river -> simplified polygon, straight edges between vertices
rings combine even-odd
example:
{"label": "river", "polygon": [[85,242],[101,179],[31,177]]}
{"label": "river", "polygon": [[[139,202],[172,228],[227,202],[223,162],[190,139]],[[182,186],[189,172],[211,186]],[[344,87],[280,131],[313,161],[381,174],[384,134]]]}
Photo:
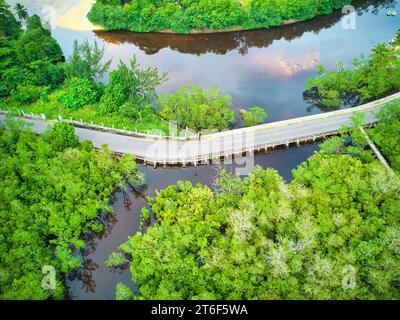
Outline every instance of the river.
{"label": "river", "polygon": [[[400,4],[395,1],[356,1],[355,29],[343,28],[343,18],[341,12],[317,18],[310,21],[267,30],[224,33],[211,35],[177,35],[150,33],[146,34],[123,32],[82,32],[58,28],[53,31],[53,35],[60,43],[66,55],[71,55],[73,40],[96,39],[104,45],[106,57],[113,58],[112,69],[121,61],[127,62],[134,53],[142,67],[152,66],[169,73],[169,80],[158,89],[160,93],[173,91],[182,85],[195,84],[204,87],[217,86],[223,93],[232,96],[232,103],[238,119],[238,112],[241,108],[258,105],[264,108],[269,115],[267,122],[287,119],[329,111],[311,106],[304,100],[302,94],[307,77],[316,75],[316,65],[322,64],[332,70],[338,61],[349,61],[362,53],[367,54],[378,42],[389,42],[400,26],[398,17],[386,17],[388,8],[394,8],[400,13]],[[84,256],[85,264],[66,281],[70,299],[115,299],[115,283],[122,282],[132,287],[129,270],[109,270],[103,264],[112,251],[138,230],[140,218],[140,208],[146,205],[145,196],[154,195],[156,189],[161,189],[180,180],[189,180],[194,183],[201,182],[211,186],[220,166],[203,166],[196,168],[182,168],[154,169],[140,165],[139,169],[147,174],[148,187],[140,194],[130,190],[124,196],[122,192],[116,192],[113,198],[114,213],[109,218],[104,232],[92,238]],[[291,170],[310,156],[319,147],[315,144],[296,148],[282,149],[266,154],[257,154],[254,159],[255,164],[277,169],[287,182],[291,180]]]}

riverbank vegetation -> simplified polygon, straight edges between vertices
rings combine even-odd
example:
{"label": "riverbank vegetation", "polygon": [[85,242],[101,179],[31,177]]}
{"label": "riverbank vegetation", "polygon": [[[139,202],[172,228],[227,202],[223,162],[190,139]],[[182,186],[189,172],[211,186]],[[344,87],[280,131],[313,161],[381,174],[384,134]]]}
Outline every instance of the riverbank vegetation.
{"label": "riverbank vegetation", "polygon": [[108,30],[128,29],[137,32],[144,32],[169,30],[180,33],[186,33],[193,31],[232,29],[245,29],[266,28],[280,25],[286,22],[307,20],[320,15],[333,13],[333,11],[351,3],[351,0],[326,0],[322,1],[316,0],[248,0],[244,1],[232,0],[189,0],[143,1],[97,0],[89,12],[88,17],[91,22],[102,26]]}
{"label": "riverbank vegetation", "polygon": [[[133,65],[129,73],[124,74],[117,84],[104,85],[101,80],[109,69],[112,60],[104,61],[104,48],[99,47],[96,42],[91,43],[86,41],[80,44],[75,41],[72,56],[65,62],[61,48],[38,16],[26,16],[26,30],[22,29],[21,22],[14,17],[6,3],[1,0],[0,7],[6,18],[7,23],[1,25],[0,36],[1,47],[0,56],[0,87],[1,109],[17,112],[19,110],[29,113],[33,112],[38,115],[45,114],[47,118],[55,119],[60,115],[65,118],[73,118],[79,121],[90,122],[145,132],[154,129],[160,130],[168,133],[168,124],[157,115],[155,108],[150,102],[155,92],[155,86],[161,83],[164,79],[157,76],[154,69],[141,70],[137,64]],[[110,99],[110,92],[122,84],[131,83],[131,90],[128,96],[111,96],[115,100]],[[121,64],[118,69],[110,74],[113,81],[115,73],[120,73],[123,68],[128,69],[126,65]],[[128,103],[129,107],[121,111],[123,105]],[[118,89],[122,92],[124,88]]]}
{"label": "riverbank vegetation", "polygon": [[[110,150],[105,146],[96,153],[90,141],[80,142],[74,132],[74,128],[62,122],[57,123],[39,136],[32,131],[24,121],[8,121],[0,126],[0,299],[32,299],[63,298],[64,290],[63,275],[72,269],[78,267],[81,262],[80,250],[86,246],[82,236],[94,232],[99,232],[103,229],[102,217],[110,212],[109,198],[116,188],[125,185],[127,181],[142,183],[143,177],[138,173],[136,164],[132,157],[127,155],[118,159],[113,157]],[[42,270],[47,266],[54,267],[56,284],[54,288],[42,287],[42,281],[48,270],[43,275]]]}
{"label": "riverbank vegetation", "polygon": [[400,102],[396,102],[389,105],[385,108],[380,111],[377,115],[379,122],[370,132],[374,141],[386,158],[390,163],[393,169],[400,172],[400,145],[399,141],[400,133]]}
{"label": "riverbank vegetation", "polygon": [[173,93],[158,95],[155,90],[169,78],[166,73],[160,74],[156,68],[141,69],[134,55],[128,64],[120,62],[116,69],[109,73],[109,83],[105,84],[101,81],[109,71],[112,60],[104,60],[104,49],[95,42],[83,41],[82,43],[74,42],[73,53],[68,59],[64,58],[60,47],[49,31],[37,16],[21,15],[26,19],[27,29],[23,30],[20,22],[13,16],[4,0],[0,0],[1,7],[8,23],[1,25],[0,38],[2,49],[0,53],[0,108],[6,111],[32,113],[39,115],[44,114],[47,118],[56,119],[59,115],[66,119],[70,118],[79,121],[134,131],[170,134],[170,121],[175,123],[172,128],[188,129],[199,131],[203,129],[214,130],[222,130],[235,125],[234,111],[230,110],[231,97],[222,95],[217,88],[205,89],[193,86],[189,88],[185,86]]}
{"label": "riverbank vegetation", "polygon": [[240,112],[241,115],[245,126],[252,126],[263,123],[267,117],[268,116],[264,109],[260,107],[256,106],[252,107],[247,110],[242,109]]}
{"label": "riverbank vegetation", "polygon": [[[139,232],[118,248],[129,257],[132,280],[138,288],[138,295],[122,284],[117,284],[117,299],[399,299],[400,280],[398,275],[399,251],[397,242],[399,233],[400,181],[398,174],[391,175],[375,157],[358,129],[363,120],[363,114],[353,116],[353,125],[342,129],[342,135],[325,141],[319,151],[293,171],[293,181],[286,184],[275,170],[256,167],[251,174],[243,179],[231,175],[224,171],[215,182],[215,189],[185,181],[181,181],[158,192],[155,197],[149,199],[149,206],[157,221],[144,232]],[[387,106],[381,114],[388,119],[384,127],[399,120],[399,102]],[[126,263],[124,256],[114,254],[107,263],[114,266],[120,261]],[[393,133],[390,137],[400,143],[400,135]],[[377,127],[375,132],[382,134],[382,128]],[[149,214],[146,208],[143,213],[146,219]]]}
{"label": "riverbank vegetation", "polygon": [[222,95],[216,87],[213,87],[209,90],[203,89],[196,86],[187,87],[183,86],[174,93],[168,94],[163,94],[158,96],[158,103],[160,107],[160,112],[164,117],[177,123],[179,127],[183,128],[187,127],[199,131],[202,129],[217,130],[219,131],[234,125],[235,121],[234,112],[229,109],[231,102],[231,97]]}
{"label": "riverbank vegetation", "polygon": [[353,60],[350,66],[342,62],[337,64],[337,70],[329,72],[323,66],[319,66],[318,70],[319,76],[309,78],[306,85],[305,97],[317,106],[334,107],[345,105],[359,104],[377,99],[400,90],[400,33],[399,31],[392,44],[388,45],[382,43],[375,46],[368,57],[361,56],[360,58]]}

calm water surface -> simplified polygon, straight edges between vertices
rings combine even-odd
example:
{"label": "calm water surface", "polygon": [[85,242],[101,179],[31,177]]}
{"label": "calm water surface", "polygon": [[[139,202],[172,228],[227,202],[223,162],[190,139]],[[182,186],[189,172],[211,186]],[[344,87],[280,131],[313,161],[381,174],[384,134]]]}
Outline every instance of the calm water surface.
{"label": "calm water surface", "polygon": [[[123,192],[117,192],[113,197],[113,204],[114,212],[108,220],[104,233],[91,241],[85,256],[83,267],[73,274],[67,282],[69,289],[69,299],[115,299],[115,287],[118,282],[122,282],[134,289],[130,276],[130,270],[110,270],[103,264],[109,255],[116,250],[119,245],[124,242],[139,229],[140,219],[140,209],[146,205],[145,197],[155,195],[155,190],[159,190],[175,183],[179,180],[190,180],[195,184],[200,182],[211,187],[220,169],[224,167],[228,170],[233,170],[232,166],[206,166],[182,168],[155,169],[140,165],[139,170],[146,173],[148,188],[139,193],[129,190],[124,196]],[[318,145],[307,145],[299,148],[283,149],[267,154],[260,153],[254,157],[254,164],[274,168],[288,181],[292,180],[291,170],[310,156],[318,149]]]}
{"label": "calm water surface", "polygon": [[[357,1],[356,29],[346,31],[342,26],[342,16],[340,12],[303,23],[273,29],[208,35],[191,35],[141,34],[126,32],[79,32],[61,29],[54,30],[53,34],[60,42],[66,55],[70,54],[74,39],[96,39],[105,45],[106,56],[113,59],[112,69],[121,61],[127,62],[134,53],[143,67],[156,67],[161,71],[169,71],[169,80],[159,88],[159,92],[171,92],[183,85],[194,84],[204,87],[217,86],[225,94],[232,96],[233,107],[237,113],[241,108],[256,105],[262,106],[269,115],[267,121],[275,121],[328,111],[309,107],[303,99],[302,94],[307,77],[316,75],[315,66],[321,63],[332,70],[338,61],[347,61],[366,53],[379,42],[388,42],[399,28],[399,17],[386,17],[387,9],[394,7],[400,13],[400,4],[395,1]],[[119,191],[113,197],[114,213],[108,221],[105,232],[92,240],[84,256],[85,265],[67,280],[70,299],[115,299],[115,283],[122,282],[133,288],[129,270],[110,270],[104,266],[104,260],[124,241],[138,230],[141,207],[146,205],[145,197],[180,180],[189,180],[195,183],[200,182],[212,186],[212,182],[218,171],[218,166],[203,166],[196,168],[174,168],[154,170],[148,167],[140,166],[147,176],[148,188],[139,194],[130,190],[125,196]],[[318,145],[309,145],[298,148],[285,149],[266,154],[255,155],[255,164],[277,169],[287,182],[291,180],[291,170],[310,156],[317,149]]]}
{"label": "calm water surface", "polygon": [[[356,29],[346,30],[342,27],[342,13],[338,12],[303,23],[265,30],[237,32],[209,35],[191,35],[141,34],[126,32],[81,32],[59,29],[54,30],[53,34],[61,43],[65,54],[70,55],[74,39],[96,39],[106,46],[106,57],[113,59],[112,69],[122,60],[127,63],[134,53],[142,67],[152,66],[169,73],[169,80],[159,88],[159,92],[171,92],[183,85],[195,84],[206,88],[215,85],[225,94],[232,96],[233,108],[237,113],[241,108],[259,105],[268,112],[268,122],[292,118],[322,112],[317,109],[308,109],[302,95],[307,77],[316,75],[315,65],[322,64],[333,70],[337,61],[349,61],[363,53],[367,54],[373,46],[380,42],[388,42],[400,27],[400,17],[386,17],[387,8],[394,7],[400,13],[400,4],[395,1],[358,1],[359,10],[355,22]],[[364,9],[366,3],[375,3],[377,6],[368,6]]]}

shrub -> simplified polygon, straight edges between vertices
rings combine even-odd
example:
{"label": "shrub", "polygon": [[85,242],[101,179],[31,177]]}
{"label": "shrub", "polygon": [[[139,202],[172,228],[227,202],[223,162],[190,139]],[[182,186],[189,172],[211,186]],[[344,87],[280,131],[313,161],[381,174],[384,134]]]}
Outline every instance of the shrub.
{"label": "shrub", "polygon": [[196,130],[206,129],[213,130],[222,130],[226,128],[235,121],[233,111],[229,109],[231,102],[231,97],[222,95],[216,86],[208,90],[195,86],[183,86],[174,93],[160,95],[158,101],[162,115],[168,119],[176,121],[179,127],[183,128],[187,127]]}
{"label": "shrub", "polygon": [[242,115],[245,126],[253,126],[261,123],[264,122],[267,117],[267,114],[263,108],[256,106],[252,107],[247,110],[243,110]]}
{"label": "shrub", "polygon": [[102,85],[99,85],[90,80],[81,78],[73,78],[68,82],[66,90],[60,97],[60,101],[64,103],[67,108],[74,109],[78,109],[85,105],[92,104],[99,100],[103,93],[103,89]]}
{"label": "shrub", "polygon": [[22,85],[18,85],[16,89],[12,90],[11,96],[14,99],[18,102],[22,104],[25,104],[32,103],[38,100],[41,94],[41,88],[38,87],[31,84],[20,84]]}
{"label": "shrub", "polygon": [[33,16],[28,19],[28,24],[27,31],[21,35],[16,44],[16,49],[17,57],[20,63],[25,64],[41,60],[46,61],[60,61],[62,54],[61,48],[55,39],[51,37],[51,33],[43,27],[38,16]]}

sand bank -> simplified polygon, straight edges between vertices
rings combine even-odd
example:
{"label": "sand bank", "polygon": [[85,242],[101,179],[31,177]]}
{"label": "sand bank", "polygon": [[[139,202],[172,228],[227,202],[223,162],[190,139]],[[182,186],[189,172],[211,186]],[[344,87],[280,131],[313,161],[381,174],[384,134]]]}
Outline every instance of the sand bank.
{"label": "sand bank", "polygon": [[102,27],[94,25],[90,22],[86,16],[89,11],[95,0],[81,0],[78,4],[74,6],[64,14],[57,19],[56,23],[57,27],[69,29],[82,31],[97,30],[102,30]]}

